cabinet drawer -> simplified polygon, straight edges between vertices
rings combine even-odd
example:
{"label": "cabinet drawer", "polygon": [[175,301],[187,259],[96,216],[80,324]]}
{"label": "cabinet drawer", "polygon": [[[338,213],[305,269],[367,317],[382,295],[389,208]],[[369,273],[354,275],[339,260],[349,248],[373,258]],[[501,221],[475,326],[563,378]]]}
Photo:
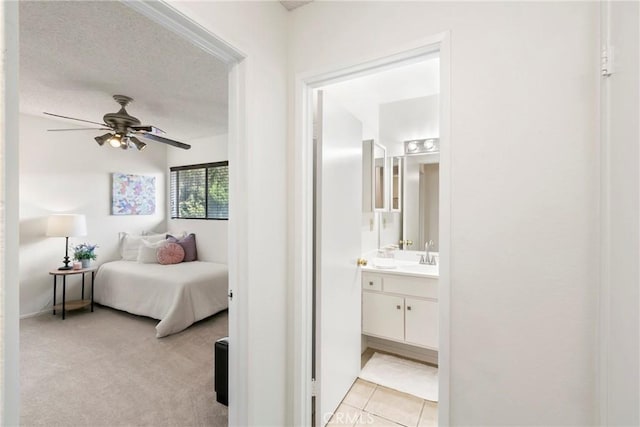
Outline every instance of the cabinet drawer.
{"label": "cabinet drawer", "polygon": [[438,297],[438,280],[430,278],[388,275],[384,277],[383,291],[385,292],[437,299]]}
{"label": "cabinet drawer", "polygon": [[382,285],[383,279],[381,275],[366,273],[362,273],[362,288],[365,290],[369,290],[382,291]]}

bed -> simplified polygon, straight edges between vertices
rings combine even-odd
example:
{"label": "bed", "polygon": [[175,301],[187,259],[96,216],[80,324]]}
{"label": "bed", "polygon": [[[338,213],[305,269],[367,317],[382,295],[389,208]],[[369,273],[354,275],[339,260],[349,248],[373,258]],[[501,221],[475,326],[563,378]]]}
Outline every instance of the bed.
{"label": "bed", "polygon": [[146,316],[160,320],[156,327],[156,337],[162,337],[182,331],[194,323],[228,308],[228,270],[225,264],[197,261],[166,265],[154,263],[143,263],[127,260],[120,260],[106,263],[100,266],[95,278],[95,299],[97,303],[134,314]]}

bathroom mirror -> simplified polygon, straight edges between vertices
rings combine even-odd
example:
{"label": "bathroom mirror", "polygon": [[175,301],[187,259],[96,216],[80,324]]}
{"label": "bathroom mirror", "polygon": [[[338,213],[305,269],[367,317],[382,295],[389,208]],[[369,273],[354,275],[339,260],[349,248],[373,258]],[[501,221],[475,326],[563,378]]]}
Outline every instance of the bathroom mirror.
{"label": "bathroom mirror", "polygon": [[402,236],[400,240],[402,249],[424,251],[425,243],[431,240],[435,243],[431,250],[437,253],[439,245],[439,153],[419,155],[408,155],[404,157],[403,191],[404,195],[402,206]]}
{"label": "bathroom mirror", "polygon": [[390,158],[390,212],[400,212],[402,204],[402,166],[403,156],[395,156]]}
{"label": "bathroom mirror", "polygon": [[386,200],[386,165],[387,161],[386,154],[386,148],[378,143],[373,143],[373,193],[374,211],[385,211],[387,207]]}

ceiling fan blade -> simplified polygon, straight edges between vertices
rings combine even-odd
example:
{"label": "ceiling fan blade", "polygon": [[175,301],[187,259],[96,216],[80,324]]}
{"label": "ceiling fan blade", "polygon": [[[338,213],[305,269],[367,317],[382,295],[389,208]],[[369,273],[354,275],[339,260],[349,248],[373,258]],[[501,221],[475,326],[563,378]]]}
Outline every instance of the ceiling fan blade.
{"label": "ceiling fan blade", "polygon": [[46,112],[43,112],[43,114],[68,119],[73,120],[90,123],[106,127],[107,125],[104,123],[95,122],[81,119],[65,116],[60,115]]}
{"label": "ceiling fan blade", "polygon": [[53,131],[51,132],[62,131],[78,131],[97,130],[112,130],[109,128],[72,128],[68,129],[47,129],[47,131]]}
{"label": "ceiling fan blade", "polygon": [[166,132],[161,129],[151,125],[141,125],[139,126],[130,126],[130,130],[131,129],[138,132],[144,132],[156,134],[156,135],[161,134],[166,134]]}
{"label": "ceiling fan blade", "polygon": [[178,148],[186,149],[190,149],[191,145],[180,142],[166,138],[150,133],[145,133],[143,132],[139,134],[142,137],[149,139],[153,141],[159,142],[174,146]]}

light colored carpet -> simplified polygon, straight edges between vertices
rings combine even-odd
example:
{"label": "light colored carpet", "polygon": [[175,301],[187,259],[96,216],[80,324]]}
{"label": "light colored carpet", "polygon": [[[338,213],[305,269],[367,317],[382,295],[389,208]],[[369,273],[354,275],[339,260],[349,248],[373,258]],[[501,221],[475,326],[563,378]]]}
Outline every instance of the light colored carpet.
{"label": "light colored carpet", "polygon": [[424,364],[386,354],[375,353],[363,368],[359,376],[362,379],[434,402],[438,402],[438,369],[434,367]]}
{"label": "light colored carpet", "polygon": [[21,426],[227,426],[227,407],[216,402],[213,387],[213,344],[216,339],[227,335],[228,316],[226,311],[197,323],[181,333],[159,339],[155,338],[155,320],[136,316],[97,305],[93,313],[84,310],[67,313],[67,319],[62,321],[60,316],[46,315],[21,320],[20,331]]}

